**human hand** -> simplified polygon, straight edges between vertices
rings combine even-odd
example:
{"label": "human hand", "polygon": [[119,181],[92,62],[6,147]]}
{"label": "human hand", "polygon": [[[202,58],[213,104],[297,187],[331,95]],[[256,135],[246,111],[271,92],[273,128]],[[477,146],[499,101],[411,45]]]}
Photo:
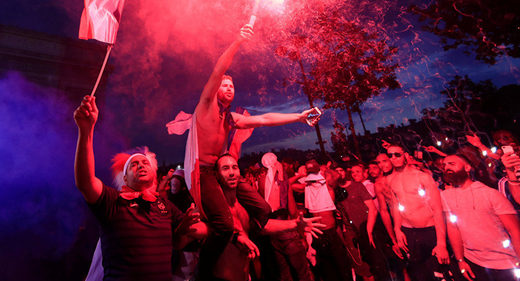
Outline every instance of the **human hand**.
{"label": "human hand", "polygon": [[397,245],[399,244],[395,243],[392,245],[392,249],[395,254],[401,259],[404,259],[404,257],[402,253],[401,248]]}
{"label": "human hand", "polygon": [[253,259],[259,256],[260,256],[260,252],[257,246],[248,238],[246,234],[241,232],[240,234],[239,232],[236,242],[237,246],[238,246],[243,249],[241,250],[247,251],[249,259]]}
{"label": "human hand", "polygon": [[183,219],[181,221],[177,227],[175,231],[176,235],[183,235],[192,233],[196,231],[196,229],[192,227],[192,226],[200,221],[200,215],[199,213],[194,211],[196,206],[192,203],[186,212]]}
{"label": "human hand", "polygon": [[436,246],[432,251],[432,255],[436,256],[439,263],[440,264],[449,264],[449,254],[445,246],[436,245]]}
{"label": "human hand", "polygon": [[408,254],[409,252],[408,248],[407,247],[407,241],[406,237],[403,232],[399,229],[394,231],[396,232],[395,233],[397,245],[398,248]]}
{"label": "human hand", "polygon": [[310,262],[312,266],[316,266],[316,250],[311,247],[310,246],[306,253],[306,256],[309,261]]}
{"label": "human hand", "polygon": [[162,176],[162,177],[158,185],[157,191],[160,192],[165,191],[167,187],[167,183],[171,180],[175,171],[174,169],[170,169],[166,175]]}
{"label": "human hand", "polygon": [[514,153],[510,153],[502,155],[501,160],[507,170],[514,171],[516,166],[520,166],[520,157]]}
{"label": "human hand", "polygon": [[323,234],[323,233],[320,229],[320,228],[324,228],[327,226],[324,224],[320,223],[321,217],[304,218],[301,214],[295,220],[297,225],[297,229],[298,229],[300,233],[310,233],[313,237],[318,238],[318,234]]}
{"label": "human hand", "polygon": [[437,153],[438,150],[434,147],[432,146],[425,146],[424,148],[427,152],[432,153]]}
{"label": "human hand", "polygon": [[88,131],[92,130],[94,126],[97,121],[99,112],[95,100],[97,98],[86,95],[83,99],[80,105],[74,112],[73,116],[75,121],[77,125],[80,130]]}
{"label": "human hand", "polygon": [[478,148],[482,147],[484,145],[481,142],[480,138],[475,134],[471,134],[473,135],[466,135],[466,140],[472,145]]}
{"label": "human hand", "polygon": [[[321,118],[321,115],[318,111],[317,113],[315,108],[311,108],[311,109],[306,110],[301,113],[300,119],[299,121],[308,123],[309,126],[315,126]],[[315,116],[311,116],[309,117],[310,114],[316,115]]]}
{"label": "human hand", "polygon": [[471,269],[471,267],[463,260],[458,262],[458,265],[461,273],[466,279],[470,281],[476,278],[475,277],[475,276]]}
{"label": "human hand", "polygon": [[246,24],[241,28],[240,33],[238,39],[241,42],[247,41],[251,40],[251,39],[254,34],[253,30],[253,26],[249,25],[250,24]]}
{"label": "human hand", "polygon": [[388,149],[391,145],[391,144],[384,140],[380,141],[382,142],[382,146],[384,149]]}

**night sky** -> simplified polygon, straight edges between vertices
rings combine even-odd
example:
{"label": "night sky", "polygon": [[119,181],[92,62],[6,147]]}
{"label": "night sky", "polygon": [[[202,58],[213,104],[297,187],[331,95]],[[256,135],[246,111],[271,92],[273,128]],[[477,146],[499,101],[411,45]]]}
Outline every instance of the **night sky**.
{"label": "night sky", "polygon": [[[147,145],[157,154],[159,163],[173,164],[182,161],[187,133],[182,136],[168,136],[165,126],[180,111],[193,112],[203,87],[218,57],[237,35],[241,26],[248,21],[253,0],[217,1],[197,0],[193,1],[127,0],[116,43],[109,62],[114,68],[104,93],[106,101],[95,134],[95,147],[98,173],[105,182],[110,183],[107,167],[111,155],[135,146]],[[71,114],[77,105],[60,96],[41,94],[53,91],[28,82],[20,73],[9,72],[0,78],[0,151],[7,161],[2,161],[4,187],[1,194],[0,221],[0,265],[0,276],[11,277],[27,273],[25,280],[34,278],[22,269],[37,266],[44,272],[45,262],[57,263],[77,248],[79,233],[90,227],[88,211],[73,183],[73,160],[77,131]],[[508,84],[518,84],[520,77],[520,60],[502,56],[494,66],[476,61],[473,55],[464,53],[464,47],[444,52],[438,37],[422,30],[416,18],[405,13],[410,1],[376,1],[366,3],[346,16],[365,21],[369,16],[380,26],[389,43],[400,48],[396,60],[400,66],[396,74],[402,89],[385,92],[362,105],[363,116],[368,129],[374,132],[377,127],[405,123],[411,118],[419,118],[424,107],[439,107],[445,99],[439,93],[455,75],[468,75],[474,82],[490,79],[499,87]],[[298,70],[297,65],[274,54],[277,35],[283,33],[284,22],[291,22],[280,9],[273,10],[264,6],[259,13],[254,38],[242,46],[229,71],[235,82],[236,93],[233,107],[242,106],[253,114],[272,112],[299,112],[309,107],[307,99],[298,87],[284,87],[284,80]],[[83,4],[80,0],[5,0],[0,2],[0,24],[76,39]],[[280,148],[317,149],[315,131],[305,124],[293,124],[281,127],[257,129],[243,147],[243,152],[257,152]],[[332,115],[342,122],[348,122],[345,111],[327,109],[321,121],[322,133],[329,147]],[[362,131],[359,118],[355,117],[357,131]],[[7,258],[6,252],[16,253]]]}

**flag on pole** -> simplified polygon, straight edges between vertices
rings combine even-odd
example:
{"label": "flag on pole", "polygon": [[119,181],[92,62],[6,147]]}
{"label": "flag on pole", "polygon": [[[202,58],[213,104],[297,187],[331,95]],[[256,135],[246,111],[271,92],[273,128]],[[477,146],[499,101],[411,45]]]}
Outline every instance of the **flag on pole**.
{"label": "flag on pole", "polygon": [[95,39],[110,44],[114,44],[115,42],[118,29],[125,0],[84,0],[85,7],[82,13],[79,32],[79,39]]}

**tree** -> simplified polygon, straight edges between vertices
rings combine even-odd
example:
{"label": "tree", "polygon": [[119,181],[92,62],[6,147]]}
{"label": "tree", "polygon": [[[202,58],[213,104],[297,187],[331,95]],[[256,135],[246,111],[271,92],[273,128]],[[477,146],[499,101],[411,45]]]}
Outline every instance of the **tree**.
{"label": "tree", "polygon": [[351,112],[371,97],[379,95],[385,89],[395,89],[400,87],[395,75],[395,71],[398,65],[391,60],[397,52],[397,48],[390,46],[374,32],[370,32],[354,19],[347,19],[348,9],[347,2],[343,1],[330,4],[310,1],[297,12],[292,18],[295,25],[293,30],[288,39],[277,49],[277,54],[300,61],[301,65],[306,64],[310,69],[310,76],[305,86],[313,99],[319,99],[325,102],[324,108],[337,108],[347,111],[352,135],[357,154],[360,153]]}
{"label": "tree", "polygon": [[434,0],[427,7],[411,6],[410,10],[419,16],[419,20],[425,23],[424,29],[439,36],[445,50],[453,49],[463,45],[468,46],[475,54],[477,59],[490,64],[496,63],[497,57],[508,55],[515,58],[520,57],[520,6],[516,0]]}

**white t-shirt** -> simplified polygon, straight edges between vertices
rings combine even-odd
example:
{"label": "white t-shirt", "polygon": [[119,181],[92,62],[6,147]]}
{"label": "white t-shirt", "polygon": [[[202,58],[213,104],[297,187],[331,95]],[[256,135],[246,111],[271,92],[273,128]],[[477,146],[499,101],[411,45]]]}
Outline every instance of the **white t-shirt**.
{"label": "white t-shirt", "polygon": [[309,211],[311,213],[316,213],[326,211],[331,211],[336,209],[325,182],[325,178],[320,174],[310,174],[306,177],[299,179],[300,183],[306,183],[305,192],[305,206]]}
{"label": "white t-shirt", "polygon": [[[511,243],[505,248],[503,242],[511,240],[498,215],[516,214],[515,210],[509,201],[501,194],[496,190],[489,187],[477,181],[467,188],[463,189],[459,188],[451,188],[444,191],[441,194],[443,209],[445,213],[456,216],[456,223],[462,238],[464,250],[464,255],[467,259],[476,264],[486,268],[497,269],[512,269],[517,259],[516,254]],[[447,223],[453,223],[448,220]]]}

